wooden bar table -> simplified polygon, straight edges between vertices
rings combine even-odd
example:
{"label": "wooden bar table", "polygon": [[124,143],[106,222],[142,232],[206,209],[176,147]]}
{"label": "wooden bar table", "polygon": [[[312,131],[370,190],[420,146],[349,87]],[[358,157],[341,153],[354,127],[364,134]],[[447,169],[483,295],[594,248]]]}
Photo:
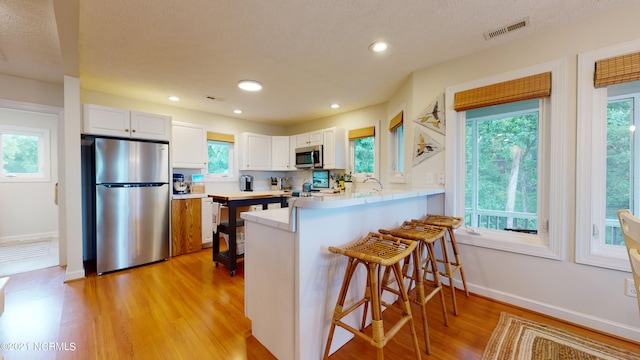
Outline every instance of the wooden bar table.
{"label": "wooden bar table", "polygon": [[239,192],[220,194],[209,194],[208,196],[214,201],[228,207],[229,211],[228,249],[225,251],[220,251],[220,245],[219,236],[214,236],[212,260],[215,262],[216,268],[220,262],[230,270],[231,277],[235,275],[237,259],[245,256],[243,255],[237,255],[237,234],[238,220],[236,217],[236,212],[239,207],[258,205],[262,205],[263,210],[268,209],[268,205],[272,203],[279,203],[283,207],[287,207],[287,200],[292,194],[282,191],[254,191],[250,192]]}

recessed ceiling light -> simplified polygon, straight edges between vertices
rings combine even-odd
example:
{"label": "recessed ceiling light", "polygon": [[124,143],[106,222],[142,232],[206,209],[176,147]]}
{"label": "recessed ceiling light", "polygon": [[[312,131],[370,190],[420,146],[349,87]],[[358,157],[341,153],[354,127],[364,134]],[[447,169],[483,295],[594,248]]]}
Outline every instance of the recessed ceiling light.
{"label": "recessed ceiling light", "polygon": [[370,43],[369,49],[374,52],[382,52],[386,50],[388,46],[389,45],[385,42],[379,41],[381,42],[375,42],[371,44]]}
{"label": "recessed ceiling light", "polygon": [[336,103],[335,103],[331,105],[331,108],[336,109],[340,107],[340,105]]}
{"label": "recessed ceiling light", "polygon": [[237,114],[241,114],[242,112],[243,111],[239,109],[235,109],[233,112]]}
{"label": "recessed ceiling light", "polygon": [[249,91],[258,91],[262,89],[262,84],[256,81],[252,80],[243,80],[238,83],[238,87],[244,90]]}
{"label": "recessed ceiling light", "polygon": [[171,101],[180,101],[180,98],[176,96],[170,96],[167,98]]}

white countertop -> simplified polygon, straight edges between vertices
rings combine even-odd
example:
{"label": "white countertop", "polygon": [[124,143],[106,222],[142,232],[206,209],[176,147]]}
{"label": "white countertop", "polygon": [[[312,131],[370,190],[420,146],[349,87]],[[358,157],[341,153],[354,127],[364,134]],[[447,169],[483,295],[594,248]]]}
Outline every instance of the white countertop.
{"label": "white countertop", "polygon": [[420,190],[398,190],[364,193],[342,194],[315,194],[311,197],[292,197],[289,201],[289,208],[274,209],[258,211],[242,212],[240,218],[288,231],[295,231],[291,223],[290,225],[290,212],[293,208],[320,209],[327,209],[344,207],[409,198],[423,196],[435,195],[444,193],[444,189],[422,189]]}
{"label": "white countertop", "polygon": [[444,194],[444,189],[414,189],[410,190],[390,190],[363,192],[363,193],[358,192],[350,194],[329,194],[315,193],[310,197],[302,197],[289,199],[289,206],[301,208],[320,208],[324,209],[345,207],[385,201],[389,201],[407,198],[440,194]]}

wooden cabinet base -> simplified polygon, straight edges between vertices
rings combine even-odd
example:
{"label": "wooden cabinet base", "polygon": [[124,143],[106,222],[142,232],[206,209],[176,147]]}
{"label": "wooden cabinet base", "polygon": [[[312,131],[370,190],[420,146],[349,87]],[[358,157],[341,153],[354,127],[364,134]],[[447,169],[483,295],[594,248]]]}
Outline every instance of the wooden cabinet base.
{"label": "wooden cabinet base", "polygon": [[180,255],[202,250],[201,209],[202,204],[200,198],[188,199],[172,200],[171,214],[172,216],[172,256]]}

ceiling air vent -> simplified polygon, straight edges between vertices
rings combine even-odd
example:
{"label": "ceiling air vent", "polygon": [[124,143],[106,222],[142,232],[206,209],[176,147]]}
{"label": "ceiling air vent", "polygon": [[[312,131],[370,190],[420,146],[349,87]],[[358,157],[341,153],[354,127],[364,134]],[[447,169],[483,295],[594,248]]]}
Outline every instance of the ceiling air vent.
{"label": "ceiling air vent", "polygon": [[219,97],[210,96],[206,96],[206,98],[212,100],[216,101],[220,101],[221,102],[226,100],[226,99]]}
{"label": "ceiling air vent", "polygon": [[485,40],[489,40],[494,38],[508,33],[525,27],[529,25],[529,18],[527,18],[505,26],[483,33]]}

